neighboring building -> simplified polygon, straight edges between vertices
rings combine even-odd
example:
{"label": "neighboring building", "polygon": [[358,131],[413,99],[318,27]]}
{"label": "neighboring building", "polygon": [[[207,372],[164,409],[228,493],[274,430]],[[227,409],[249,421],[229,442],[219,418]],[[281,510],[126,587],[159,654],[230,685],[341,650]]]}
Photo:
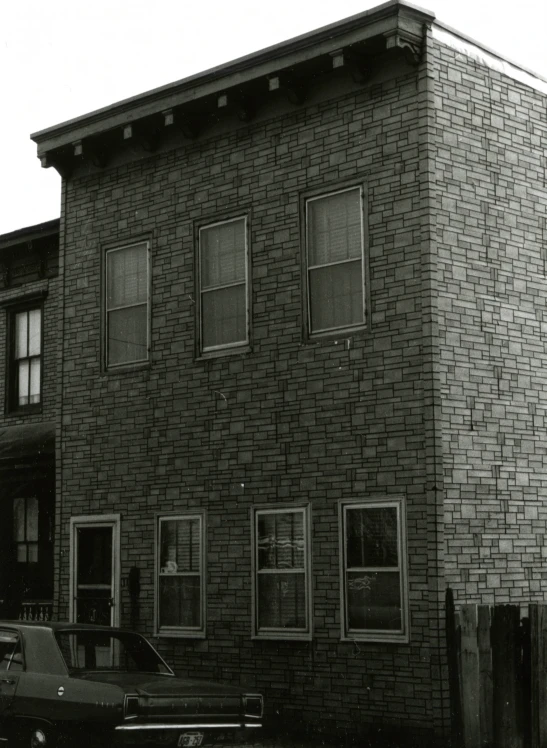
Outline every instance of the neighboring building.
{"label": "neighboring building", "polygon": [[60,385],[58,360],[61,304],[58,271],[59,239],[59,219],[0,236],[0,312],[4,318],[0,330],[0,380],[5,383],[0,424],[0,617],[48,620],[51,616],[53,600],[53,543],[55,524],[55,425]]}
{"label": "neighboring building", "polygon": [[60,264],[64,292],[57,508],[56,603],[59,617],[128,624],[154,636],[167,657],[187,673],[249,682],[267,694],[268,716],[330,732],[404,726],[407,732],[447,733],[449,716],[445,663],[444,594],[450,584],[459,602],[544,600],[547,504],[545,413],[547,405],[545,257],[547,193],[545,185],[546,83],[438,23],[432,15],[401,2],[390,2],[358,16],[33,135],[43,166],[55,166],[63,176]]}

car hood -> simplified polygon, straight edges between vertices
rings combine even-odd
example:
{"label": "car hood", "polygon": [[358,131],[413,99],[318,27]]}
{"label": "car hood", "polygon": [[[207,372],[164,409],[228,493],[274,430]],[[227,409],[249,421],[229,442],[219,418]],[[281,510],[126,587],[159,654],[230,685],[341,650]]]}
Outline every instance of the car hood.
{"label": "car hood", "polygon": [[171,695],[188,696],[233,696],[243,694],[243,689],[218,683],[201,680],[143,673],[108,672],[98,671],[89,671],[71,675],[75,678],[118,686],[127,694],[137,694],[143,696]]}

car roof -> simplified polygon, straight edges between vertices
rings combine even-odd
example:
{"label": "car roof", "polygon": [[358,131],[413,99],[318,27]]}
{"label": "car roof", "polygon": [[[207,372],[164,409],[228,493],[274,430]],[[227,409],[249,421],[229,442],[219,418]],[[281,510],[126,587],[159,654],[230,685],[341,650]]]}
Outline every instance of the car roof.
{"label": "car roof", "polygon": [[136,633],[129,630],[106,626],[91,624],[68,622],[44,621],[24,621],[15,619],[13,620],[0,620],[0,627],[6,626],[11,627],[16,627],[20,629],[29,629],[38,628],[52,630],[53,632],[67,630],[84,630],[101,632],[122,633]]}

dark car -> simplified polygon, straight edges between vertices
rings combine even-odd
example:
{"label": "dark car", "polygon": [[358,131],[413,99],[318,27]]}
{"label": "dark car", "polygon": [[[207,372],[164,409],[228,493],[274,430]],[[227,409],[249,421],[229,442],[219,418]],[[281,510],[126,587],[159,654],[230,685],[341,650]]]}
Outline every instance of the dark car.
{"label": "dark car", "polygon": [[177,677],[145,637],[135,633],[103,626],[60,623],[0,622],[0,746],[20,745],[27,747],[69,745],[75,748],[86,745],[117,746],[200,746],[229,744],[260,727],[263,708],[263,696],[226,685]]}

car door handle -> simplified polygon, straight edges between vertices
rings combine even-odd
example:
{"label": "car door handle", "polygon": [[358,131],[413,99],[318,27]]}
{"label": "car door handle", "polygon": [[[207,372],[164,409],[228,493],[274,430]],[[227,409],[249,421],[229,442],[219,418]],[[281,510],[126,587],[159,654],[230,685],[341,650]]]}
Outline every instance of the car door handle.
{"label": "car door handle", "polygon": [[15,680],[7,679],[0,679],[0,683],[4,683],[8,685],[15,685]]}

